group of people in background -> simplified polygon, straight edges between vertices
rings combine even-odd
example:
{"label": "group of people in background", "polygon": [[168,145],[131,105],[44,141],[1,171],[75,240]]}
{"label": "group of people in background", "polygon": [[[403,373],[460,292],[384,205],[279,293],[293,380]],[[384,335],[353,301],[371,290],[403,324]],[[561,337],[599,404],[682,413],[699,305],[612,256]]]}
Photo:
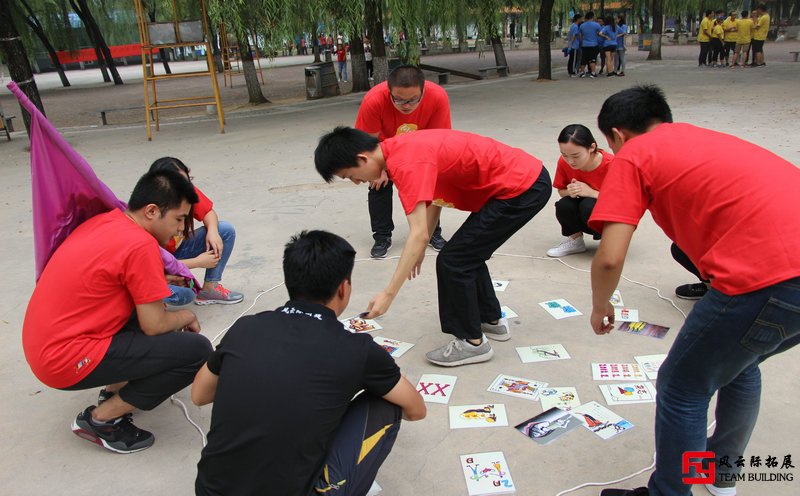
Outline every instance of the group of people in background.
{"label": "group of people in background", "polygon": [[568,33],[568,44],[567,53],[569,57],[567,67],[570,77],[595,78],[605,72],[607,77],[618,76],[625,76],[625,59],[627,26],[625,14],[620,13],[615,17],[610,15],[595,19],[594,12],[590,11],[586,15],[576,14],[573,18],[573,22]]}
{"label": "group of people in background", "polygon": [[[731,11],[726,18],[723,10],[706,10],[705,15],[700,24],[697,39],[700,45],[700,52],[698,62],[699,67],[761,67],[765,66],[763,47],[768,34],[770,23],[770,17],[764,4],[759,4],[751,14],[746,10],[741,11],[741,18],[736,11]],[[731,60],[731,51],[733,55]]]}

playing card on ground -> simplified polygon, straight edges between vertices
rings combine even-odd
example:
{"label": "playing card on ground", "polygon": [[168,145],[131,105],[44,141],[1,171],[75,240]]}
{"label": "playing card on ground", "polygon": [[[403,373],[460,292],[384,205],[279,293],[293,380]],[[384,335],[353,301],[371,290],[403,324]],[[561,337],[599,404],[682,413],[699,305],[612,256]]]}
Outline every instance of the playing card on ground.
{"label": "playing card on ground", "polygon": [[562,436],[580,425],[580,420],[572,416],[569,412],[553,407],[536,416],[525,421],[515,426],[517,430],[539,444],[545,445]]}
{"label": "playing card on ground", "polygon": [[655,402],[656,390],[652,383],[648,382],[636,382],[634,383],[627,383],[604,385],[599,386],[602,393],[608,405],[615,405],[639,403],[651,403]]}
{"label": "playing card on ground", "polygon": [[540,400],[542,405],[542,409],[546,411],[554,407],[564,410],[570,410],[580,405],[580,401],[575,387],[545,387],[540,390]]}
{"label": "playing card on ground", "polygon": [[637,309],[614,307],[615,315],[615,322],[635,322],[639,321],[639,313]]}
{"label": "playing card on ground", "polygon": [[466,428],[493,427],[508,426],[508,422],[505,408],[503,404],[477,404],[473,405],[449,406],[450,429]]}
{"label": "playing card on ground", "polygon": [[371,332],[371,331],[383,329],[375,320],[368,319],[364,319],[358,316],[340,320],[342,323],[345,329],[352,333],[358,333]]}
{"label": "playing card on ground", "polygon": [[638,364],[620,363],[592,363],[592,372],[594,380],[645,380],[646,376],[641,370]]}
{"label": "playing card on ground", "polygon": [[515,492],[516,488],[511,477],[508,466],[502,452],[490,452],[461,455],[460,460],[469,495],[474,496],[505,494],[511,494]]}
{"label": "playing card on ground", "polygon": [[586,428],[590,430],[603,439],[608,439],[633,427],[633,424],[619,416],[607,408],[594,401],[591,401],[570,411],[570,413],[581,421]]}
{"label": "playing card on ground", "polygon": [[416,388],[426,402],[448,404],[455,384],[457,380],[457,376],[433,374],[423,374],[418,381]]}
{"label": "playing card on ground", "polygon": [[537,401],[539,397],[539,390],[547,385],[547,383],[528,379],[499,374],[487,389],[487,391],[494,392],[514,397]]}
{"label": "playing card on ground", "polygon": [[531,346],[517,347],[516,350],[522,362],[526,363],[547,361],[568,359],[572,358],[561,344],[548,344],[546,345],[535,345]]}
{"label": "playing card on ground", "polygon": [[583,314],[570,304],[565,299],[558,299],[541,302],[538,304],[556,319],[560,319],[582,315]]}
{"label": "playing card on ground", "polygon": [[661,365],[666,358],[667,354],[654,354],[656,355],[635,356],[634,358],[644,372],[650,380],[657,380],[658,371]]}
{"label": "playing card on ground", "polygon": [[379,336],[374,336],[373,340],[387,351],[392,357],[397,358],[401,356],[412,347],[415,345],[412,343],[408,343]]}

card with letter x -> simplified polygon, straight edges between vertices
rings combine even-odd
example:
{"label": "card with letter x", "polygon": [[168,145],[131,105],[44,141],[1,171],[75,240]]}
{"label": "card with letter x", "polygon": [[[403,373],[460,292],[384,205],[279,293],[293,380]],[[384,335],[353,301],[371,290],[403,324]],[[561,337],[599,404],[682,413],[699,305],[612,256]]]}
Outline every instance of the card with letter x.
{"label": "card with letter x", "polygon": [[423,374],[420,379],[416,387],[417,391],[421,394],[425,402],[448,404],[454,387],[457,380],[457,376],[433,374]]}

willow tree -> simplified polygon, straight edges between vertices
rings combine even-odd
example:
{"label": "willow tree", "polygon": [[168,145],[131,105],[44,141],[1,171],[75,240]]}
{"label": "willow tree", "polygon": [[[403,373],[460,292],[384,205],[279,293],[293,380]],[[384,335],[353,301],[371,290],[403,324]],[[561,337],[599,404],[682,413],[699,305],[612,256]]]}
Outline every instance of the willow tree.
{"label": "willow tree", "polygon": [[662,60],[661,49],[661,40],[664,21],[663,18],[663,9],[665,0],[652,0],[652,15],[653,23],[651,31],[651,44],[647,60]]}
{"label": "willow tree", "polygon": [[[12,13],[23,21],[30,29],[48,53],[52,63],[58,74],[63,87],[69,87],[70,83],[68,79],[54,47],[47,32],[48,28],[46,24],[48,19],[53,15],[57,16],[56,5],[48,1],[37,3],[32,7],[30,0],[19,0],[19,4],[12,4]],[[42,15],[42,19],[34,10],[34,6]]]}
{"label": "willow tree", "polygon": [[[68,0],[73,10],[81,19],[94,47],[99,65],[103,74],[104,82],[110,82],[112,78],[115,85],[122,85],[123,82],[117,70],[106,41],[87,1],[88,0]],[[107,74],[111,73],[111,79]]]}

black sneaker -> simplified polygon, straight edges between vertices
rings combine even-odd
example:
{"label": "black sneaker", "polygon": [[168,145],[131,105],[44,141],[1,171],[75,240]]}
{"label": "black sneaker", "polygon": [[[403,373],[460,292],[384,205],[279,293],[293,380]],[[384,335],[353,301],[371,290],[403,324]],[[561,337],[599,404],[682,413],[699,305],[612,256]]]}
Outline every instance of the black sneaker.
{"label": "black sneaker", "polygon": [[707,284],[700,282],[702,283],[688,284],[680,286],[675,289],[675,294],[680,298],[690,300],[696,300],[700,299],[705,295],[708,290]]}
{"label": "black sneaker", "polygon": [[96,407],[91,405],[85,410],[78,414],[71,427],[72,431],[78,436],[116,453],[132,453],[146,449],[154,444],[154,434],[138,428],[134,425],[130,414],[124,415],[107,424],[95,425],[91,420],[91,413]]}
{"label": "black sneaker", "polygon": [[391,238],[376,239],[371,251],[371,258],[384,258],[387,254],[392,245]]}
{"label": "black sneaker", "polygon": [[437,252],[442,250],[445,246],[447,242],[440,234],[434,233],[429,241],[429,245]]}
{"label": "black sneaker", "polygon": [[626,489],[605,489],[601,491],[600,496],[648,496],[650,491],[645,487],[641,487],[634,489],[630,490]]}
{"label": "black sneaker", "polygon": [[100,391],[98,395],[97,406],[99,406],[106,401],[112,398],[117,393],[107,391],[105,388]]}

